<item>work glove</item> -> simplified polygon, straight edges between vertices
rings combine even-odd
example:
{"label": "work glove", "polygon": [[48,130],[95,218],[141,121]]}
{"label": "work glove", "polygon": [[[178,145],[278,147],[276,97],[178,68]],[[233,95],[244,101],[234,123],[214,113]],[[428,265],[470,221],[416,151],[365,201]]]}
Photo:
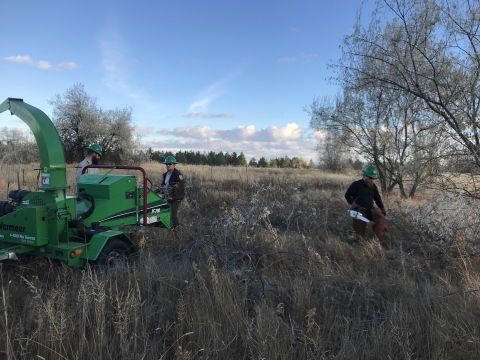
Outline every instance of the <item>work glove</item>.
{"label": "work glove", "polygon": [[361,207],[357,204],[355,203],[357,202],[355,202],[351,203],[351,205],[350,210],[359,211],[360,211]]}
{"label": "work glove", "polygon": [[382,209],[381,207],[381,211],[384,216],[386,216],[386,210],[384,206]]}

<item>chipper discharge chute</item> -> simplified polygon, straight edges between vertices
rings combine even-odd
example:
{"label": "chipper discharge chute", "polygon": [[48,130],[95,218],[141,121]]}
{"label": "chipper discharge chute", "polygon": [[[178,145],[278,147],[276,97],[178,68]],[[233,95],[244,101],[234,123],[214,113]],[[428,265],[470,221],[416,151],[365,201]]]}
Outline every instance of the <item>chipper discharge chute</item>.
{"label": "chipper discharge chute", "polygon": [[26,123],[32,131],[39,149],[40,159],[41,185],[34,191],[18,189],[10,191],[8,195],[9,199],[0,200],[0,260],[15,259],[17,254],[26,254],[45,257],[63,261],[72,266],[84,267],[88,261],[103,265],[113,265],[139,250],[132,238],[132,232],[121,230],[122,225],[141,226],[171,227],[171,207],[166,201],[151,190],[153,185],[141,167],[116,166],[117,169],[130,169],[142,171],[143,177],[143,187],[137,187],[136,176],[112,174],[112,170],[104,174],[83,174],[78,182],[76,196],[67,196],[66,164],[62,144],[55,127],[47,115],[40,110],[17,99],[9,98],[0,104],[0,113],[8,110]]}

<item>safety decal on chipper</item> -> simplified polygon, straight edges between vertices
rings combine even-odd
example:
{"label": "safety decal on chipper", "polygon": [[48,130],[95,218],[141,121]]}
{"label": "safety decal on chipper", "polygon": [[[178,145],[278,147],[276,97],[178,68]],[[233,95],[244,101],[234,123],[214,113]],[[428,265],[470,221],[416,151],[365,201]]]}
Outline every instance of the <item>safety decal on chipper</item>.
{"label": "safety decal on chipper", "polygon": [[147,224],[151,224],[159,221],[160,219],[156,217],[158,216],[150,216],[148,217],[147,218]]}
{"label": "safety decal on chipper", "polygon": [[42,173],[42,184],[45,185],[49,185],[50,183],[50,174],[46,173]]}
{"label": "safety decal on chipper", "polygon": [[[122,212],[117,213],[105,218],[99,220],[99,222],[105,222],[111,220],[117,220],[122,218],[126,218],[136,214],[137,213],[136,209],[132,208]],[[150,212],[155,213],[159,213],[163,210],[169,208],[169,204],[162,204],[156,206],[147,208],[147,213]],[[138,213],[142,215],[143,213],[143,208],[142,210],[138,210]],[[153,218],[157,219],[157,216],[152,216],[148,218]]]}

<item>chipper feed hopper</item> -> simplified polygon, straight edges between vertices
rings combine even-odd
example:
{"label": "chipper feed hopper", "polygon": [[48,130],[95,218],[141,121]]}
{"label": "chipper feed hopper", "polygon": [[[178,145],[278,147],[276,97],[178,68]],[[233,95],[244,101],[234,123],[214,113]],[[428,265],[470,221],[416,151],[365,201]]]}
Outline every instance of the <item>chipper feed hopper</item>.
{"label": "chipper feed hopper", "polygon": [[8,98],[0,106],[0,113],[8,110],[26,123],[32,131],[39,149],[41,182],[36,191],[18,189],[9,191],[9,199],[0,200],[0,260],[17,259],[17,254],[25,254],[50,258],[66,262],[70,266],[83,267],[89,262],[100,265],[114,265],[134,253],[138,252],[138,247],[133,238],[133,232],[129,230],[122,230],[122,226],[142,226],[171,227],[171,207],[166,201],[150,189],[154,186],[141,167],[118,166],[111,169],[131,169],[141,171],[143,175],[143,187],[137,187],[136,176],[112,174],[112,170],[104,174],[83,174],[77,183],[76,196],[66,196],[66,190],[71,187],[67,185],[66,164],[62,144],[54,125],[45,113],[19,99]]}

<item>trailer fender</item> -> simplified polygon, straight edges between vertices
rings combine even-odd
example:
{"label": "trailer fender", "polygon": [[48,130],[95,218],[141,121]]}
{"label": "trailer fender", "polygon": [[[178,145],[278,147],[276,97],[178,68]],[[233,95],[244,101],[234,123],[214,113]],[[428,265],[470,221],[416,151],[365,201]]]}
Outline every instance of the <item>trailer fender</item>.
{"label": "trailer fender", "polygon": [[126,243],[129,248],[131,254],[138,252],[138,245],[132,242],[129,238],[125,232],[119,231],[114,231],[110,230],[95,234],[91,239],[86,249],[87,250],[82,253],[81,257],[87,260],[93,261],[97,260],[99,255],[107,243],[111,239],[118,239]]}

